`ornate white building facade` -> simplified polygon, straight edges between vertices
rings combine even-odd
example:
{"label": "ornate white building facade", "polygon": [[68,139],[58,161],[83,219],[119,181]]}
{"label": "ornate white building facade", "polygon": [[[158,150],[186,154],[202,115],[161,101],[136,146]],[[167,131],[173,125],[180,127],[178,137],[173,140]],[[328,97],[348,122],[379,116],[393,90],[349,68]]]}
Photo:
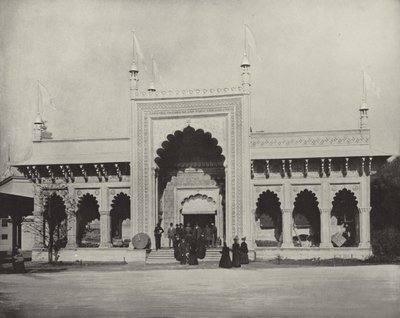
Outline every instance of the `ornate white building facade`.
{"label": "ornate white building facade", "polygon": [[[367,123],[368,109],[364,103],[360,110],[360,126],[352,130],[276,133],[250,132],[250,65],[245,55],[242,65],[242,86],[233,88],[184,90],[174,91],[139,91],[138,86],[138,70],[134,61],[131,70],[131,136],[108,139],[50,139],[39,113],[34,125],[33,154],[29,160],[15,165],[32,183],[35,190],[34,203],[34,222],[41,224],[44,212],[51,204],[67,211],[72,209],[74,217],[68,219],[68,241],[61,253],[61,259],[73,259],[78,253],[80,259],[112,260],[122,253],[129,259],[138,259],[144,255],[131,247],[113,247],[116,240],[131,239],[135,234],[145,233],[152,237],[155,225],[160,221],[165,230],[170,223],[198,223],[203,225],[215,222],[221,240],[230,243],[235,236],[246,236],[248,244],[260,260],[279,256],[295,258],[366,257],[371,254],[370,239],[370,175],[385,158],[383,154],[374,153],[370,146],[370,131]],[[100,242],[94,242],[86,237],[88,224],[93,232],[100,231]],[[39,258],[44,243],[38,234],[34,248]],[[70,205],[70,198],[77,204]]]}

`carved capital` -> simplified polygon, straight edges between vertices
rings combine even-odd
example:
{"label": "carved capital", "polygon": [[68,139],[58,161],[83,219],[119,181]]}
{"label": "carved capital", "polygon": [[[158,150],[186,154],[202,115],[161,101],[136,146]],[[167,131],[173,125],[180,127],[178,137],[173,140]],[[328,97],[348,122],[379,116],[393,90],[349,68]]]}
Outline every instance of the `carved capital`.
{"label": "carved capital", "polygon": [[320,213],[323,214],[330,214],[331,210],[331,208],[320,208]]}
{"label": "carved capital", "polygon": [[359,209],[360,213],[365,214],[366,214],[370,213],[371,209],[371,207],[360,207]]}
{"label": "carved capital", "polygon": [[108,210],[104,211],[99,211],[100,216],[109,216],[110,215],[110,211],[106,211]]}
{"label": "carved capital", "polygon": [[288,209],[282,209],[282,213],[285,214],[291,214],[293,211],[294,210],[290,208]]}

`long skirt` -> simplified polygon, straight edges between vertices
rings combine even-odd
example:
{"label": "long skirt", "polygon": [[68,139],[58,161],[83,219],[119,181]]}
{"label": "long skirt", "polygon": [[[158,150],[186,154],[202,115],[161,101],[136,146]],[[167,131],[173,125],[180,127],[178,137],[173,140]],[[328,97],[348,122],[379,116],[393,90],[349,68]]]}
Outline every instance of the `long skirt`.
{"label": "long skirt", "polygon": [[241,259],[240,254],[241,253],[233,251],[235,252],[233,252],[232,263],[233,267],[241,267]]}
{"label": "long skirt", "polygon": [[197,258],[196,254],[189,254],[188,264],[191,265],[197,265],[199,264]]}
{"label": "long skirt", "polygon": [[224,268],[232,268],[232,264],[229,254],[228,255],[224,254],[222,254],[219,264],[219,267]]}
{"label": "long skirt", "polygon": [[249,262],[248,253],[244,253],[242,252],[240,256],[241,264],[249,264]]}

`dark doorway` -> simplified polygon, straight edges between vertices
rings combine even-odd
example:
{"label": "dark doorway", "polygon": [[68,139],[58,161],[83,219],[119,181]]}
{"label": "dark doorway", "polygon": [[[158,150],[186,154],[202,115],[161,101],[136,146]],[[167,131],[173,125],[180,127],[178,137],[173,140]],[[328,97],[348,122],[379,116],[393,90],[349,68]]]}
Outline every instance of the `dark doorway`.
{"label": "dark doorway", "polygon": [[198,226],[204,229],[207,224],[209,225],[212,223],[216,224],[215,223],[215,215],[213,214],[186,214],[188,215],[184,215],[184,221],[185,227],[189,222],[192,227],[196,225],[196,224],[200,225]]}

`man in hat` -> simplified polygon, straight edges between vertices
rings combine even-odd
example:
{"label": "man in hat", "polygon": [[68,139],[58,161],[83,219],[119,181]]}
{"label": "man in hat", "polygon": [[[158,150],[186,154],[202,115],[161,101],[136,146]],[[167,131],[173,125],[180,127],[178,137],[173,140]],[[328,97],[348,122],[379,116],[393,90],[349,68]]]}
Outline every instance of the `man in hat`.
{"label": "man in hat", "polygon": [[169,242],[169,247],[170,249],[173,242],[175,235],[176,232],[174,227],[172,222],[171,224],[170,222],[170,226],[167,231],[167,235]]}
{"label": "man in hat", "polygon": [[158,222],[156,227],[155,227],[154,231],[156,246],[156,250],[160,249],[161,247],[161,237],[164,232],[163,227],[162,229],[161,224],[162,223]]}

